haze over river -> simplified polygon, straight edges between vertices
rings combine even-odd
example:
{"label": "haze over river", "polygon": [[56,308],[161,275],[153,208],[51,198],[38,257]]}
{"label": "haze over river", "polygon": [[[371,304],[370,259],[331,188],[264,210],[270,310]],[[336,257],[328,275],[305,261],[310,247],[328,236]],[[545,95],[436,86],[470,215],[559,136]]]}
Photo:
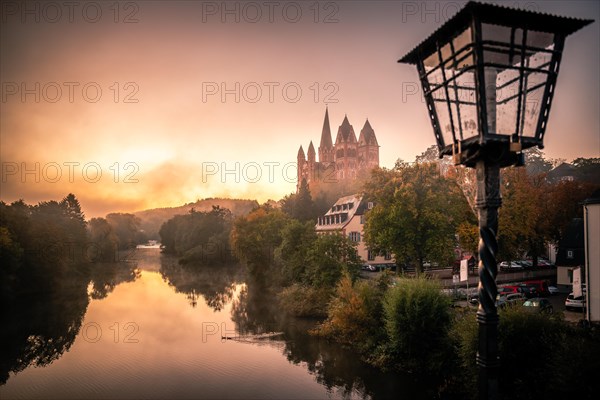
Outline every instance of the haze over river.
{"label": "haze over river", "polygon": [[285,399],[361,398],[429,398],[435,395],[435,388],[412,377],[382,372],[359,361],[355,353],[305,333],[316,321],[287,318],[274,307],[273,294],[267,290],[245,282],[244,267],[236,265],[212,267],[181,267],[174,258],[161,254],[159,249],[144,248],[127,255],[126,262],[93,266],[92,278],[75,278],[51,293],[31,293],[17,309],[3,310],[0,395],[1,399],[22,398],[230,398],[253,399],[262,398]]}

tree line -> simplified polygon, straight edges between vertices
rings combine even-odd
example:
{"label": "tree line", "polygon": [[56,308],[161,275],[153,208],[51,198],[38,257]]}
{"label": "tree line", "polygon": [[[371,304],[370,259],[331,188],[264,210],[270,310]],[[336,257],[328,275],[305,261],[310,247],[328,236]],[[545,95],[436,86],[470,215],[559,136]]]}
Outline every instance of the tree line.
{"label": "tree line", "polygon": [[234,261],[229,244],[229,237],[233,221],[233,217],[230,210],[214,205],[210,211],[196,211],[192,208],[187,215],[177,215],[162,224],[159,233],[164,252],[178,256],[181,263],[211,264],[224,264]]}
{"label": "tree line", "polygon": [[46,279],[50,276],[59,276],[70,270],[73,265],[88,262],[118,261],[117,251],[131,248],[144,239],[143,233],[139,231],[139,220],[131,214],[115,213],[109,214],[104,218],[93,218],[87,222],[78,200],[74,194],[69,194],[60,201],[44,201],[34,205],[28,205],[22,199],[9,204],[0,201],[0,257],[2,261],[2,294],[14,290],[16,281],[33,281]]}

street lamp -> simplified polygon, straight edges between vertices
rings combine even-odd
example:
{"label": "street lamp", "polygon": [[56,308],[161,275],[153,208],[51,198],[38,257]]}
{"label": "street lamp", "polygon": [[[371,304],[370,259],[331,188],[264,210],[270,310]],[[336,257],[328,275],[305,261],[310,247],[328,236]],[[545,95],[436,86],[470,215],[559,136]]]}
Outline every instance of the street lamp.
{"label": "street lamp", "polygon": [[535,146],[542,147],[566,36],[589,24],[593,21],[558,16],[488,4],[469,2],[460,11],[398,62],[416,65],[440,156],[452,155],[454,163],[476,168],[480,240],[479,245],[479,283],[478,292],[480,301],[477,317],[479,325],[479,347],[477,357],[479,368],[479,391],[481,399],[497,399],[498,372],[497,334],[498,317],[495,302],[497,292],[497,266],[495,257],[497,252],[498,209],[501,204],[499,174],[500,168],[512,165],[524,165],[522,150]]}

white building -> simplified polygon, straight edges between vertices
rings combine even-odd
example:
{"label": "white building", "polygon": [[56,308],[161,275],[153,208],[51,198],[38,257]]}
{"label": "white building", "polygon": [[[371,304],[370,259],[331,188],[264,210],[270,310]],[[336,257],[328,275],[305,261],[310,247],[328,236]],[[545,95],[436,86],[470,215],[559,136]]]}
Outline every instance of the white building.
{"label": "white building", "polygon": [[600,322],[600,192],[596,192],[592,198],[585,201],[583,205],[584,209],[585,267],[587,289],[586,293],[587,313],[587,320],[591,322]]}
{"label": "white building", "polygon": [[390,253],[383,255],[377,255],[373,252],[369,250],[364,240],[364,234],[365,212],[372,208],[373,204],[363,201],[362,195],[351,195],[340,198],[336,202],[324,216],[318,218],[317,224],[315,226],[317,233],[321,234],[338,232],[350,238],[352,241],[357,243],[357,251],[364,263],[372,265],[393,263],[394,261]]}

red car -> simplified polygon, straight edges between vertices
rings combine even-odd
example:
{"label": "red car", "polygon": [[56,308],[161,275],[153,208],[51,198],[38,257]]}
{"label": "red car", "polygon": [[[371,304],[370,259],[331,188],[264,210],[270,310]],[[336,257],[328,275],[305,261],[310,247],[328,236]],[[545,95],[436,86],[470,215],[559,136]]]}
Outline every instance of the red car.
{"label": "red car", "polygon": [[509,286],[506,286],[498,288],[498,293],[501,294],[520,293],[522,292],[520,291],[518,286],[511,285],[507,285]]}
{"label": "red car", "polygon": [[524,284],[535,287],[538,294],[542,296],[546,296],[550,294],[550,292],[548,288],[548,281],[546,280],[532,280],[528,281],[525,281]]}

